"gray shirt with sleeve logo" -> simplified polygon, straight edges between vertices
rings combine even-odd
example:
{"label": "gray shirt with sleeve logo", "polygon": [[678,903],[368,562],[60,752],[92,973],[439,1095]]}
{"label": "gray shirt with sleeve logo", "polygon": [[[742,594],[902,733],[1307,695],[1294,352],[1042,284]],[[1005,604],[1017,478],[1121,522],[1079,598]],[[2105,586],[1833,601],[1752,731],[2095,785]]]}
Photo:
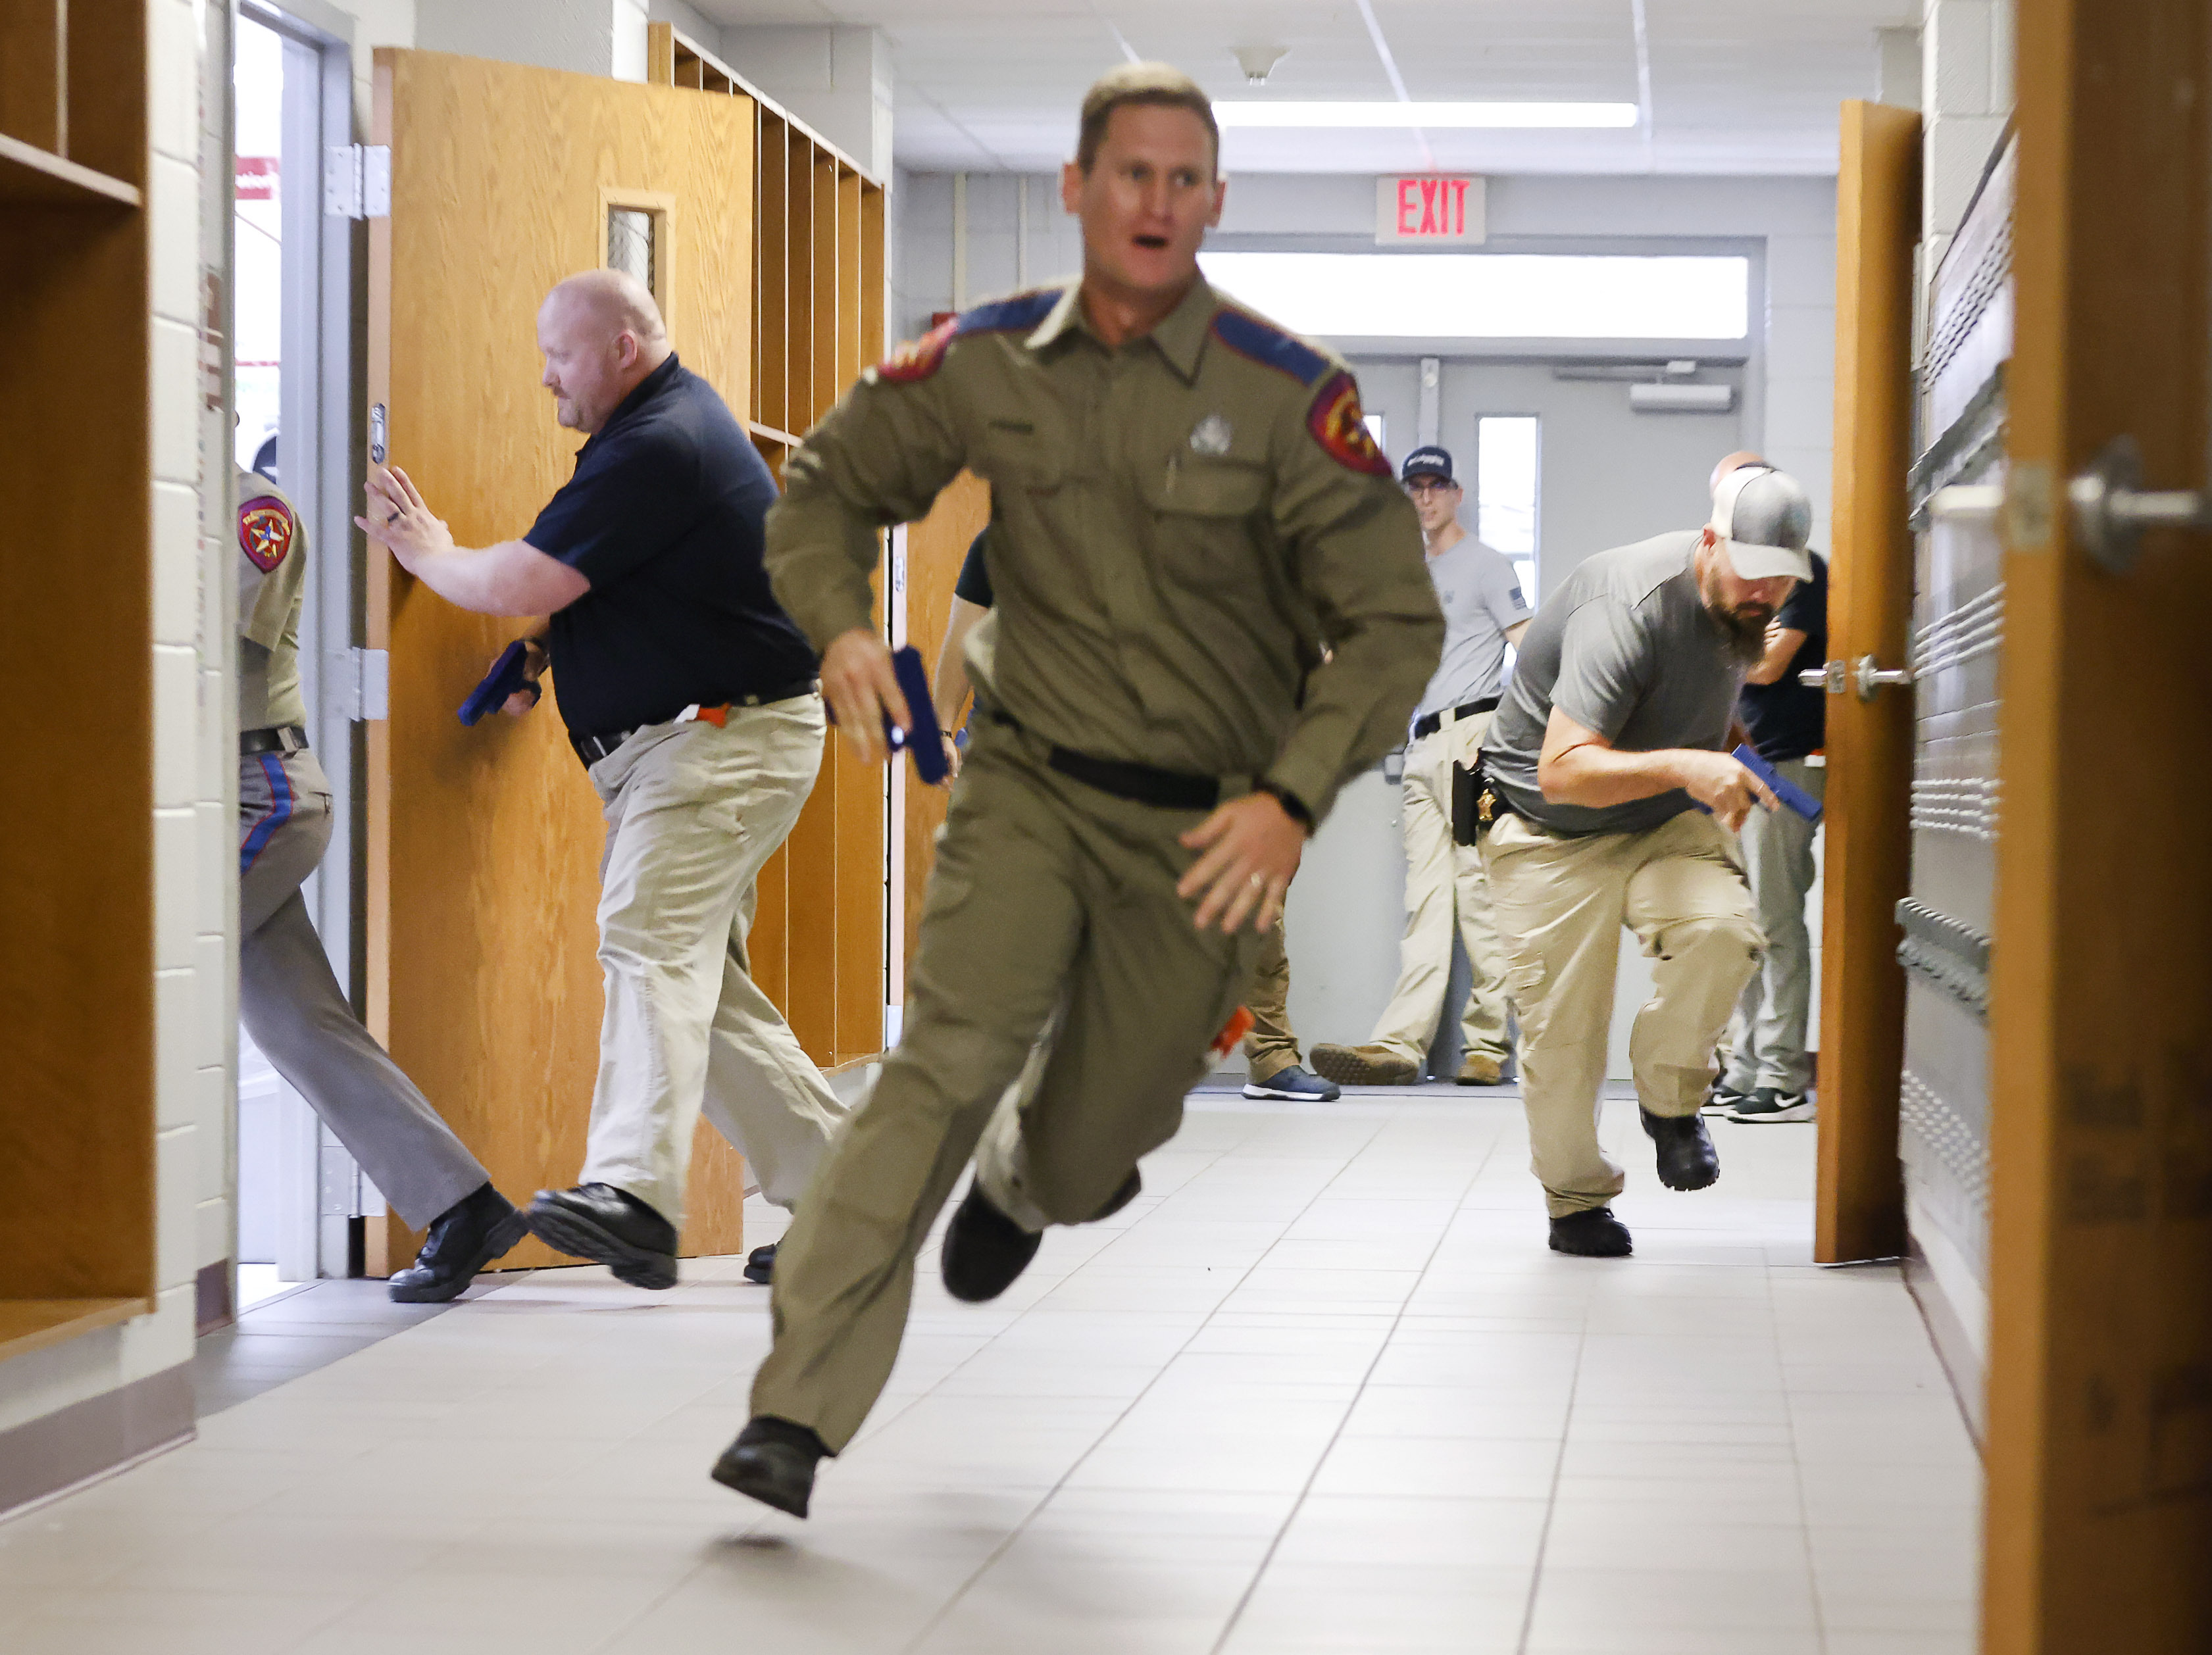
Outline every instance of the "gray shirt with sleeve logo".
{"label": "gray shirt with sleeve logo", "polygon": [[1617,805],[1589,807],[1546,802],[1538,783],[1538,762],[1553,707],[1625,751],[1695,749],[1725,751],[1734,705],[1746,668],[1723,629],[1705,610],[1691,559],[1698,532],[1680,530],[1595,555],[1584,561],[1540,609],[1522,640],[1515,673],[1484,741],[1485,767],[1519,814],[1545,828],[1571,836],[1648,831],[1693,806],[1680,789]]}
{"label": "gray shirt with sleeve logo", "polygon": [[1445,619],[1446,637],[1440,661],[1415,712],[1415,718],[1498,695],[1506,644],[1504,631],[1532,616],[1513,564],[1505,556],[1470,535],[1428,560],[1428,570]]}

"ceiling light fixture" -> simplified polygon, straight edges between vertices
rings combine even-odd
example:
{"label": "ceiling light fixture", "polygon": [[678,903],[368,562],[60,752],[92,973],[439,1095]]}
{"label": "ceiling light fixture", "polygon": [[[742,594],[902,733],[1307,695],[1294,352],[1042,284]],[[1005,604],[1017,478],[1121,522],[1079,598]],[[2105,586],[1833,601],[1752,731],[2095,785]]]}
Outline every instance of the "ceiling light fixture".
{"label": "ceiling light fixture", "polygon": [[1638,123],[1638,106],[1633,103],[1344,101],[1339,102],[1245,101],[1216,101],[1212,106],[1218,123],[1224,128],[1340,129],[1371,128],[1486,129],[1633,128]]}

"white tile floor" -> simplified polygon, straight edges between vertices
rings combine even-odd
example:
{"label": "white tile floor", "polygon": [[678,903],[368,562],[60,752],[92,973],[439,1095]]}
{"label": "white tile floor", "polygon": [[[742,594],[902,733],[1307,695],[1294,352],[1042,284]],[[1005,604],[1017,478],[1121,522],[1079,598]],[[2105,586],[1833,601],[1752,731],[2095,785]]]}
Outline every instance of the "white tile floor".
{"label": "white tile floor", "polygon": [[1457,1655],[1966,1655],[1972,1649],[1979,1469],[1914,1309],[1891,1268],[1824,1272],[1808,1264],[1812,1131],[1718,1125],[1723,1181],[1695,1197],[1660,1191],[1630,1104],[1608,1105],[1608,1137],[1630,1162],[1633,1261],[1576,1261],[1548,1254],[1516,1102],[1443,1088],[1321,1106],[1258,1106],[1201,1094],[1180,1138],[1146,1166],[1146,1195],[1107,1225],[1052,1234],[1031,1271],[995,1306],[957,1306],[926,1263],[904,1359],[866,1434],[823,1474],[811,1523],[789,1522],[710,1483],[706,1467],[744,1418],[748,1378],[767,1341],[766,1296],[725,1259],[690,1266],[678,1291],[652,1296],[586,1270],[531,1274],[204,1419],[198,1442],[0,1528],[0,1646],[15,1655],[479,1654],[489,1646],[636,1655],[763,1650],[783,1655],[1267,1655],[1444,1651]]}

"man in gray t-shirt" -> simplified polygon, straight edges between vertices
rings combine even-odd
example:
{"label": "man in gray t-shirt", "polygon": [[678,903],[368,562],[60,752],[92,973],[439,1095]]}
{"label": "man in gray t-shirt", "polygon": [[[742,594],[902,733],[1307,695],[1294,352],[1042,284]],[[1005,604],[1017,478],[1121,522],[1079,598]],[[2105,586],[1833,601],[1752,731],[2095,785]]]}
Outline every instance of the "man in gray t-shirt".
{"label": "man in gray t-shirt", "polygon": [[1484,747],[1481,852],[1509,961],[1508,981],[1520,1022],[1523,1094],[1537,1176],[1546,1189],[1553,1250],[1591,1256],[1625,1256],[1632,1240],[1607,1205],[1624,1180],[1596,1137],[1620,928],[1634,930],[1654,963],[1655,995],[1636,1016],[1630,1050],[1644,1127],[1655,1142],[1661,1181],[1676,1190],[1702,1189],[1717,1179],[1717,1155],[1698,1114],[1711,1078],[1714,1045],[1765,949],[1734,833],[1753,808],[1773,808],[1772,794],[1724,749],[1744,670],[1761,655],[1765,631],[1797,580],[1809,578],[1810,505],[1796,481],[1768,466],[1745,466],[1719,479],[1710,525],[1595,555],[1546,602],[1523,640],[1513,681]]}
{"label": "man in gray t-shirt", "polygon": [[1339,1083],[1393,1084],[1418,1080],[1443,1014],[1456,931],[1470,958],[1471,987],[1462,1019],[1462,1058],[1456,1078],[1462,1084],[1498,1084],[1507,1051],[1504,960],[1476,849],[1456,842],[1453,831],[1453,773],[1455,765],[1472,770],[1498,700],[1505,650],[1528,627],[1532,614],[1511,562],[1465,530],[1456,518],[1463,496],[1448,451],[1431,446],[1417,449],[1402,463],[1401,479],[1422,521],[1430,573],[1447,627],[1443,654],[1412,721],[1402,775],[1401,817],[1407,864],[1400,972],[1392,998],[1365,1045],[1317,1044],[1311,1058],[1319,1074]]}

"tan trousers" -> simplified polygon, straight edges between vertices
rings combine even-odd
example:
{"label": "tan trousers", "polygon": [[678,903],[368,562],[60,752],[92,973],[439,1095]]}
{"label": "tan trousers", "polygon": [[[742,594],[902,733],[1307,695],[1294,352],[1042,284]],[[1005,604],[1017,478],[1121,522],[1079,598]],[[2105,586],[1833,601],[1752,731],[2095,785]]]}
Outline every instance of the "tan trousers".
{"label": "tan trousers", "polygon": [[1261,938],[1260,954],[1244,1003],[1254,1017],[1254,1026],[1243,1042],[1251,1083],[1262,1084],[1302,1061],[1298,1043],[1290,1023],[1287,1003],[1290,979],[1285,929],[1280,923]]}
{"label": "tan trousers", "polygon": [[703,721],[645,727],[591,768],[608,826],[599,918],[605,997],[599,1064],[582,1182],[605,1182],[629,1193],[681,1228],[690,1149],[701,1109],[750,1164],[768,1201],[790,1209],[805,1191],[844,1111],[777,1009],[750,976],[745,949],[760,870],[788,836],[817,778],[825,726],[821,698],[809,695],[754,708],[732,708],[723,728]]}
{"label": "tan trousers", "polygon": [[1401,967],[1392,999],[1376,1025],[1370,1041],[1419,1064],[1436,1037],[1451,973],[1455,926],[1469,957],[1473,980],[1462,1016],[1463,1052],[1502,1061],[1507,1057],[1504,960],[1480,855],[1476,847],[1456,845],[1452,837],[1452,770],[1455,761],[1472,768],[1492,715],[1472,714],[1410,744],[1407,750],[1401,795],[1401,820],[1407,859],[1406,925],[1401,942]]}
{"label": "tan trousers", "polygon": [[1553,1217],[1604,1205],[1623,1189],[1622,1171],[1601,1148],[1595,1122],[1606,1066],[1620,929],[1634,931],[1654,964],[1655,995],[1636,1015],[1630,1045],[1638,1100],[1656,1116],[1696,1114],[1712,1077],[1714,1046],[1765,947],[1733,837],[1710,816],[1692,809],[1645,833],[1559,837],[1507,815],[1480,841],[1499,926],[1508,941],[1508,982],[1520,1023],[1522,1088],[1535,1172]]}
{"label": "tan trousers", "polygon": [[[755,1379],[752,1410],[810,1426],[836,1451],[857,1432],[893,1367],[908,1308],[917,1252],[971,1155],[992,1202],[1027,1227],[1085,1222],[1111,1211],[1140,1158],[1179,1129],[1184,1097],[1207,1070],[1210,1043],[1240,1003],[1260,945],[1253,932],[1199,931],[1175,883],[1194,857],[1176,840],[1204,815],[1120,800],[1049,770],[1033,737],[988,724],[978,735],[956,786],[927,895],[902,1041],[841,1133],[779,1251],[773,1290],[774,1349]],[[987,1124],[1018,1080],[1016,1104],[979,1149]]]}

